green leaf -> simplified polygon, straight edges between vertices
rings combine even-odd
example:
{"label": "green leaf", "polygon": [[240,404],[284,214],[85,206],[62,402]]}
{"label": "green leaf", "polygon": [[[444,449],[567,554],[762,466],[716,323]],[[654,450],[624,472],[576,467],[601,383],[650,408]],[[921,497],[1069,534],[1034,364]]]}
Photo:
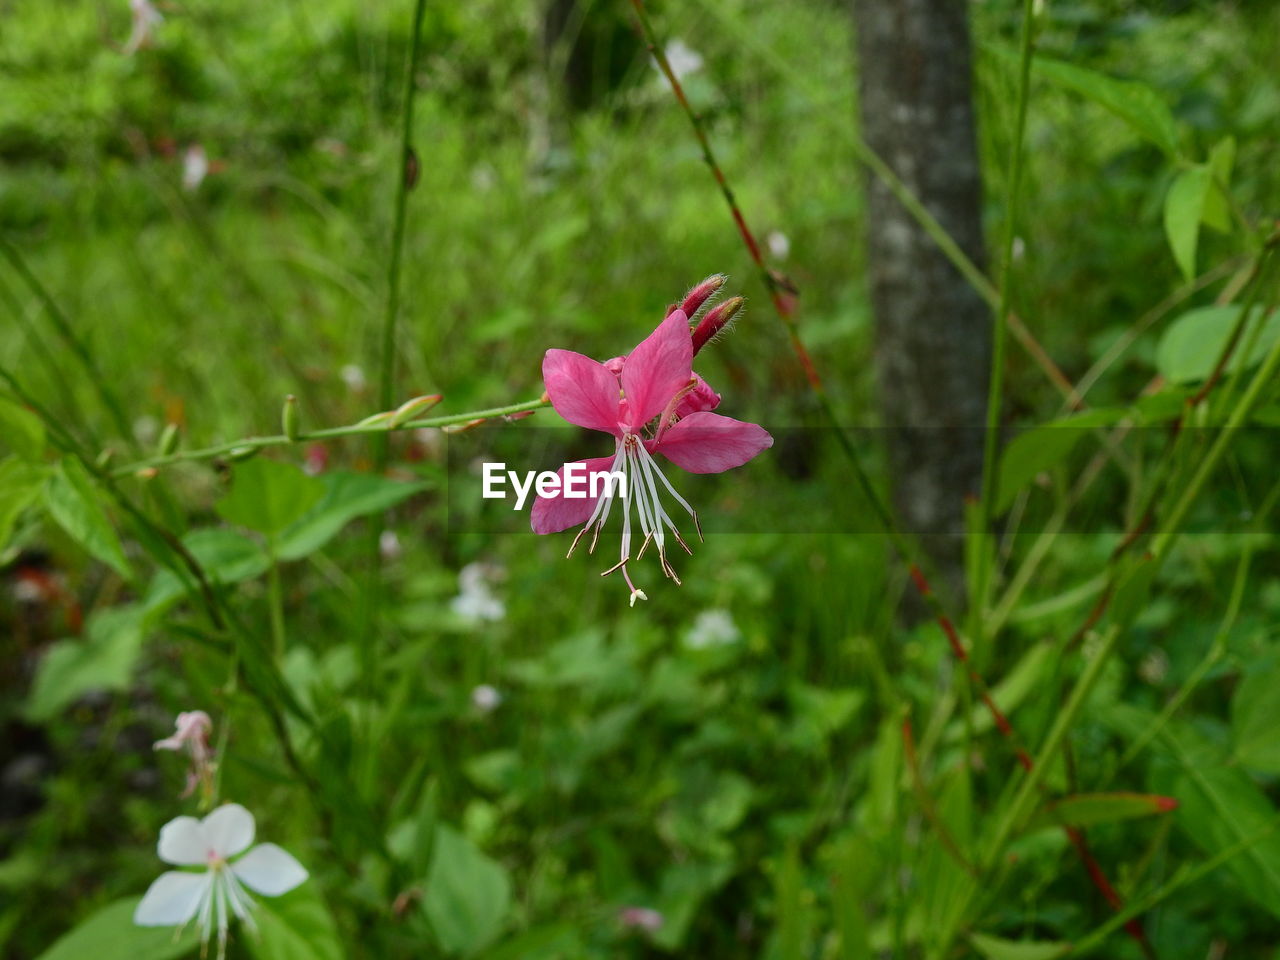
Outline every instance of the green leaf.
{"label": "green leaf", "polygon": [[307,513],[295,522],[281,535],[277,548],[277,556],[282,560],[295,560],[306,556],[321,548],[348,523],[358,517],[382,512],[426,488],[426,483],[407,483],[392,480],[372,474],[335,472],[322,476],[323,494]]}
{"label": "green leaf", "polygon": [[54,467],[47,479],[44,489],[45,503],[52,517],[74,541],[86,549],[91,555],[110,566],[127,579],[132,579],[133,574],[117,535],[99,498],[92,478],[80,462],[74,458],[66,457]]}
{"label": "green leaf", "polygon": [[[1232,845],[1254,838],[1275,824],[1277,811],[1268,798],[1241,768],[1213,763],[1214,745],[1185,724],[1171,724],[1166,728],[1164,740],[1171,746],[1182,770],[1167,792],[1179,798],[1178,823],[1188,837],[1208,855],[1213,855]],[[1272,833],[1250,845],[1225,865],[1237,881],[1241,891],[1275,916],[1280,918],[1280,835]]]}
{"label": "green leaf", "polygon": [[686,862],[674,865],[664,872],[660,890],[654,906],[663,917],[663,925],[650,936],[655,946],[673,953],[683,942],[690,926],[705,898],[724,884],[732,873],[732,866],[726,862]]}
{"label": "green leaf", "polygon": [[39,663],[25,711],[27,717],[34,722],[46,721],[90,690],[122,690],[128,687],[141,650],[145,632],[144,609],[135,605],[100,610],[91,617],[87,625],[86,638],[61,640],[50,646]]}
{"label": "green leaf", "polygon": [[1233,224],[1228,196],[1223,191],[1229,189],[1236,153],[1236,142],[1234,136],[1227,136],[1216,144],[1211,151],[1208,164],[1212,182],[1203,207],[1202,221],[1206,226],[1224,233],[1231,233]]}
{"label": "green leaf", "polygon": [[1086,828],[1095,825],[1159,815],[1176,809],[1178,801],[1158,794],[1120,793],[1079,794],[1062,798],[1035,814],[1026,825],[1024,832],[1028,833],[1065,824],[1074,827]]}
{"label": "green leaf", "polygon": [[43,423],[35,414],[24,407],[0,396],[0,449],[7,447],[20,458],[31,461],[39,460],[44,452],[45,442],[45,431]]}
{"label": "green leaf", "polygon": [[1151,87],[1139,82],[1117,80],[1099,73],[1066,63],[1037,56],[1034,61],[1034,68],[1038,76],[1071,90],[1095,102],[1129,124],[1137,133],[1146,138],[1172,157],[1178,155],[1178,132],[1171,109]]}
{"label": "green leaf", "polygon": [[344,953],[335,924],[315,882],[308,882],[280,897],[255,899],[258,906],[254,916],[259,928],[259,936],[241,932],[241,940],[256,960],[342,960]]}
{"label": "green leaf", "polygon": [[501,930],[510,905],[510,881],[506,870],[478,849],[470,840],[449,826],[441,824],[436,827],[432,858],[426,881],[422,906],[441,947],[450,954],[472,955],[493,941]]}
{"label": "green leaf", "polygon": [[974,947],[985,960],[1049,960],[1066,954],[1070,944],[1040,941],[1012,941],[981,933],[972,933],[969,938]]}
{"label": "green leaf", "polygon": [[1093,429],[1115,423],[1127,414],[1122,408],[1098,408],[1079,413],[1035,427],[1014,438],[1005,449],[1001,458],[998,497],[994,509],[1000,514],[1010,507],[1018,493],[1039,475],[1067,458],[1081,438]]}
{"label": "green leaf", "polygon": [[323,495],[324,487],[318,479],[308,476],[297,466],[260,457],[238,464],[234,469],[231,489],[216,505],[217,513],[227,521],[253,530],[270,537],[275,537],[303,516]]}
{"label": "green leaf", "polygon": [[[203,568],[211,581],[226,585],[234,584],[261,575],[269,567],[269,559],[261,545],[248,537],[231,529],[219,527],[195,530],[182,537],[182,543]],[[161,570],[156,574],[147,592],[145,604],[148,610],[161,609],[184,594],[185,588],[181,580],[170,570]]]}
{"label": "green leaf", "polygon": [[[1160,340],[1156,352],[1156,369],[1166,380],[1176,383],[1196,382],[1207,379],[1221,355],[1241,315],[1242,305],[1231,304],[1198,308],[1182,314],[1171,323]],[[1227,373],[1249,368],[1260,362],[1267,352],[1280,338],[1280,311],[1272,313],[1256,336],[1255,344],[1249,356],[1245,358],[1244,351],[1263,312],[1261,308],[1254,308],[1226,368]]]}
{"label": "green leaf", "polygon": [[200,943],[195,925],[189,925],[181,937],[176,936],[176,927],[141,927],[133,924],[133,914],[142,897],[130,897],[115,901],[101,909],[59,939],[36,960],[172,960],[192,954]]}
{"label": "green leaf", "polygon": [[1166,195],[1163,214],[1165,231],[1174,259],[1187,282],[1193,281],[1196,275],[1196,258],[1201,220],[1204,215],[1206,201],[1212,181],[1209,169],[1203,166],[1196,166],[1180,173],[1173,181]]}
{"label": "green leaf", "polygon": [[1149,555],[1144,554],[1131,561],[1127,569],[1121,574],[1109,607],[1108,614],[1111,622],[1125,627],[1135,620],[1145,606],[1161,565]]}
{"label": "green leaf", "polygon": [[1280,773],[1280,665],[1273,665],[1266,669],[1247,675],[1237,690],[1231,704],[1231,718],[1235,755],[1244,766],[1266,773]]}
{"label": "green leaf", "polygon": [[47,472],[41,467],[12,458],[0,461],[0,559],[9,545],[15,524],[23,512],[38,497]]}

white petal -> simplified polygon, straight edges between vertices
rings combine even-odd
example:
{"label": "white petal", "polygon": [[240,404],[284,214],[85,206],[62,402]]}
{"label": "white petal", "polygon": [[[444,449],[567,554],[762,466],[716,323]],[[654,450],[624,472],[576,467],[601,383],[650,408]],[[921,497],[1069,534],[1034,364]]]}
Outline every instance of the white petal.
{"label": "white petal", "polygon": [[185,924],[194,916],[209,888],[210,876],[209,872],[197,873],[171,871],[163,874],[153,882],[135,910],[133,923],[144,926],[164,926]]}
{"label": "white petal", "polygon": [[225,804],[212,812],[200,822],[208,845],[219,857],[224,859],[234,856],[248,848],[253,842],[255,830],[254,818],[248,810],[239,804]]}
{"label": "white petal", "polygon": [[264,843],[255,847],[239,860],[230,865],[237,878],[254,890],[267,896],[278,896],[296,887],[308,878],[308,872],[292,855],[273,843]]}
{"label": "white petal", "polygon": [[209,846],[201,822],[190,816],[181,816],[165,824],[161,829],[157,848],[159,857],[166,862],[177,865],[207,865]]}

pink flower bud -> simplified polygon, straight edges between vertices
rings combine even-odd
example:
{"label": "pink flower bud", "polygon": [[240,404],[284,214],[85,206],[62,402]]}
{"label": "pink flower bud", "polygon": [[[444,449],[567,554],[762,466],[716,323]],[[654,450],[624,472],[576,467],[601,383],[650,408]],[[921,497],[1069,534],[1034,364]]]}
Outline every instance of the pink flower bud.
{"label": "pink flower bud", "polygon": [[744,297],[734,297],[715,307],[704,316],[692,334],[693,350],[695,355],[739,313],[745,302]]}
{"label": "pink flower bud", "polygon": [[689,291],[679,307],[688,317],[693,317],[700,308],[722,287],[727,280],[726,276],[722,274],[716,274],[707,278]]}

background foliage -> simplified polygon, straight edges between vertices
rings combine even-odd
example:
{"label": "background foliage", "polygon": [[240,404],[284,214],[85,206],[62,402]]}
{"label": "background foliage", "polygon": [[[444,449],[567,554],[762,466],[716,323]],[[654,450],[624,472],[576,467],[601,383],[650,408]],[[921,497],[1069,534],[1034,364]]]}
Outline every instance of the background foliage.
{"label": "background foliage", "polygon": [[[835,445],[774,451],[719,489],[750,532],[715,534],[681,565],[684,587],[654,588],[636,610],[561,539],[458,533],[445,485],[481,441],[427,430],[394,435],[385,477],[360,436],[230,464],[184,463],[118,488],[205,564],[229,628],[213,629],[189,580],[155,561],[155,538],[63,444],[60,432],[122,464],[151,453],[172,423],[185,450],[275,431],[283,395],[296,395],[305,428],[351,423],[377,411],[376,352],[386,287],[410,10],[407,4],[188,2],[166,6],[152,45],[125,57],[126,3],[0,1],[0,228],[71,323],[92,370],[58,337],[46,305],[12,261],[0,267],[0,363],[54,414],[54,426],[0,398],[0,546],[8,569],[0,658],[0,944],[6,957],[82,957],[89,942],[100,956],[183,956],[194,943],[130,928],[126,906],[157,873],[155,831],[183,811],[181,762],[151,749],[180,709],[206,708],[218,725],[221,794],[253,808],[263,833],[296,853],[315,880],[264,908],[264,939],[234,938],[234,956],[735,957],[1056,956],[1112,916],[1058,825],[1087,825],[1089,848],[1127,901],[1159,893],[1145,930],[1158,957],[1270,956],[1280,934],[1280,840],[1274,826],[1280,677],[1273,497],[1277,395],[1271,383],[1164,566],[1120,595],[1119,644],[1046,776],[1048,791],[993,870],[995,894],[974,908],[972,875],[1018,781],[1015,757],[965,683],[934,623],[904,626],[896,613],[910,583],[880,537],[811,532],[860,508]],[[1025,744],[1041,744],[1100,637],[1082,630],[1125,529],[1194,469],[1214,431],[1167,456],[1170,425],[1210,372],[1250,290],[1273,306],[1274,272],[1246,283],[1277,195],[1280,10],[1272,3],[1047,2],[1037,21],[1043,62],[1034,69],[1012,302],[1073,382],[1120,341],[1132,343],[1098,378],[1089,403],[1116,413],[1008,448],[1002,467],[1014,514],[1041,531],[1071,502],[1068,532],[1003,540],[989,643],[973,653]],[[542,351],[556,345],[607,358],[639,340],[682,289],[718,270],[752,300],[748,314],[699,366],[735,416],[782,428],[818,425],[811,397],[682,117],[621,4],[588,4],[577,27],[545,51],[538,4],[486,0],[427,4],[412,138],[421,175],[407,202],[397,396],[442,392],[449,413],[538,397]],[[875,426],[861,213],[851,21],[842,3],[705,0],[653,6],[660,29],[704,58],[685,81],[745,212],[802,294],[801,325],[846,424]],[[1015,6],[994,0],[972,6],[990,238],[1010,213],[1005,169],[1017,95]],[[1058,418],[1063,402],[1023,353],[1013,354],[1005,418],[1019,430]],[[1123,456],[1078,498],[1067,492],[1098,450],[1094,428],[1136,422]],[[1254,311],[1253,361],[1225,384],[1237,396],[1278,333]],[[183,190],[181,157],[198,143],[214,164],[198,190]],[[637,905],[662,912],[658,931],[627,929],[619,911]],[[23,594],[34,554],[63,590]],[[1141,956],[1136,942],[1116,931],[1102,955]],[[1232,410],[1226,399],[1195,414],[1213,428]],[[572,61],[586,78],[564,93],[559,66]],[[480,684],[502,692],[492,712],[472,700]],[[382,562],[369,550],[389,510]],[[102,388],[120,400],[125,430],[113,419]]]}

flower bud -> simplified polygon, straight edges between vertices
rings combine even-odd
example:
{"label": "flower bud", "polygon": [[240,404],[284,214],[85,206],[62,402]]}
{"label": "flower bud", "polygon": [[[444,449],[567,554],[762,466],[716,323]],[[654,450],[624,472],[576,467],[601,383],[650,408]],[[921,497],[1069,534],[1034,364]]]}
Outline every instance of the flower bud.
{"label": "flower bud", "polygon": [[702,319],[692,334],[693,352],[696,355],[702,347],[722,330],[741,310],[745,302],[743,297],[738,296],[730,299],[710,310]]}
{"label": "flower bud", "polygon": [[282,431],[291,443],[297,443],[300,438],[298,403],[295,395],[286,395],[282,411]]}
{"label": "flower bud", "polygon": [[728,280],[724,274],[716,274],[707,278],[689,291],[679,307],[691,319],[695,314],[724,284]]}
{"label": "flower bud", "polygon": [[170,422],[166,425],[161,435],[158,445],[159,452],[163,456],[168,456],[176,450],[179,441],[178,424]]}
{"label": "flower bud", "polygon": [[226,460],[232,463],[241,462],[249,459],[258,454],[261,448],[257,446],[241,446],[233,449],[227,453]]}
{"label": "flower bud", "polygon": [[425,412],[439,403],[444,398],[439,394],[414,397],[397,408],[391,416],[389,423],[389,429],[394,429],[413,419],[419,414]]}

